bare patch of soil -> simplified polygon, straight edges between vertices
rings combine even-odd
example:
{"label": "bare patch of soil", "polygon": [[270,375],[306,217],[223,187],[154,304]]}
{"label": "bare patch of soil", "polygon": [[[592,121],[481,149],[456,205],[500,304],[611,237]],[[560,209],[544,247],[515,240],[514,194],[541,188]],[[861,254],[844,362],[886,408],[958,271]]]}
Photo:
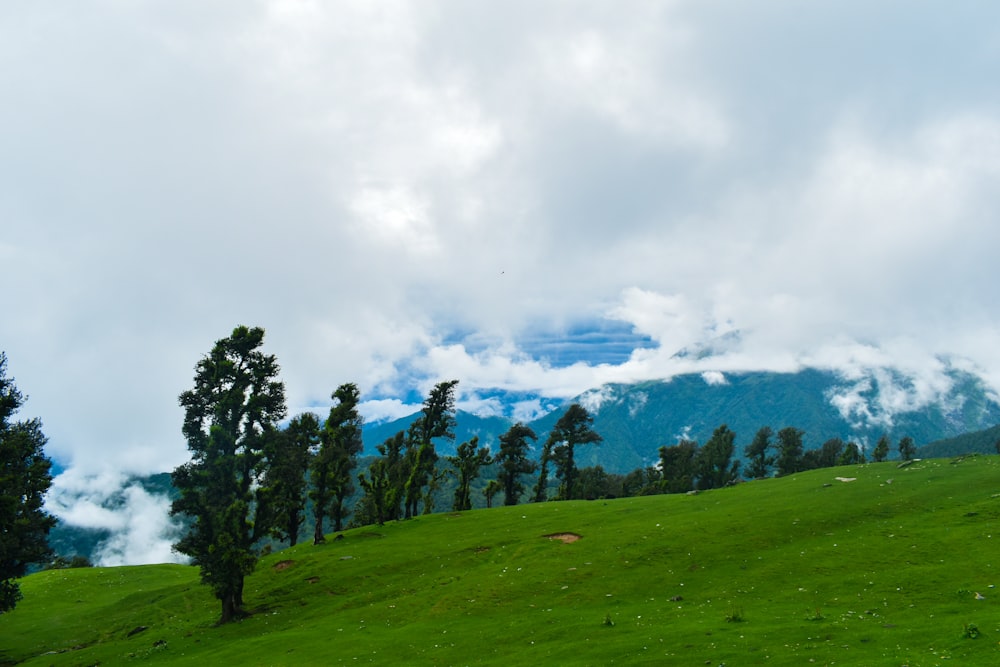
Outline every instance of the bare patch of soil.
{"label": "bare patch of soil", "polygon": [[306,581],[311,584],[315,584],[319,582],[320,578],[317,576],[314,576],[307,578]]}
{"label": "bare patch of soil", "polygon": [[569,532],[565,532],[563,533],[556,533],[543,536],[551,540],[558,540],[564,543],[572,543],[581,539],[581,535]]}
{"label": "bare patch of soil", "polygon": [[285,570],[293,566],[295,562],[294,560],[282,560],[277,563],[273,566],[274,570],[279,571]]}

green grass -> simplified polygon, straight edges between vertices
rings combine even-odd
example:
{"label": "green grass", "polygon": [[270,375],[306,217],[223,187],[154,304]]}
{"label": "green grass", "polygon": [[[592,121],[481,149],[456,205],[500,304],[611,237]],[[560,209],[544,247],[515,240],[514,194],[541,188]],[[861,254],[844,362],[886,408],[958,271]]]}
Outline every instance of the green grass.
{"label": "green grass", "polygon": [[[1000,499],[1000,457],[981,456],[960,461],[926,460],[900,470],[892,463],[820,470],[689,496],[658,496],[607,501],[547,503],[433,516],[350,531],[323,546],[304,545],[265,557],[246,585],[246,601],[254,615],[241,622],[216,628],[218,606],[189,566],[155,566],[39,572],[22,580],[24,599],[15,611],[0,617],[0,660],[31,665],[228,664],[273,665],[336,664],[552,664],[995,665],[1000,659]],[[573,532],[582,538],[567,544],[545,535]]]}

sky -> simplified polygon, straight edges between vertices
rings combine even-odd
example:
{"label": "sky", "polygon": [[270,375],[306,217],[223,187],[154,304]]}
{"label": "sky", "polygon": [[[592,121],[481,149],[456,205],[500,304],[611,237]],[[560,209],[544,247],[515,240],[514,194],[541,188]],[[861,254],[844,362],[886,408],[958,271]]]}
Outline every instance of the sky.
{"label": "sky", "polygon": [[[564,399],[605,383],[669,377],[677,373],[832,368],[853,375],[896,366],[936,388],[947,366],[970,370],[1000,389],[1000,223],[1000,6],[988,2],[720,0],[644,2],[291,1],[94,1],[0,3],[0,256],[5,276],[0,335],[10,374],[28,399],[21,416],[42,418],[50,456],[71,473],[59,488],[171,469],[187,460],[177,396],[192,386],[195,363],[239,324],[266,328],[265,351],[278,356],[291,413],[328,408],[332,390],[345,381],[360,385],[368,420],[402,416],[437,380],[460,379],[460,405],[480,405],[481,393],[496,389]],[[677,353],[712,348],[712,356]]]}

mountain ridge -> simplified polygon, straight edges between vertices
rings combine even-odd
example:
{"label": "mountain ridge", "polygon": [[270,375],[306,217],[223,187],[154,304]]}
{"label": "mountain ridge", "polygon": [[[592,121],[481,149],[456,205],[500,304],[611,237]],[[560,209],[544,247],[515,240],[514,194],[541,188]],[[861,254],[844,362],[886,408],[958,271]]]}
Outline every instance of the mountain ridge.
{"label": "mountain ridge", "polygon": [[[604,437],[602,444],[581,446],[578,455],[579,466],[600,465],[610,472],[622,473],[656,463],[659,448],[687,438],[703,443],[719,425],[725,424],[737,434],[738,455],[762,425],[776,430],[788,426],[803,429],[805,449],[816,449],[832,437],[855,442],[866,450],[885,434],[895,442],[907,435],[919,446],[1000,424],[1000,403],[981,379],[968,372],[952,369],[947,372],[949,387],[932,391],[899,371],[885,370],[853,378],[831,370],[805,369],[789,373],[757,371],[732,373],[710,372],[678,375],[668,379],[603,385],[580,394],[544,415],[527,423],[543,440],[566,405],[576,402],[588,409],[594,419],[593,429]],[[496,452],[500,435],[515,422],[511,416],[481,416],[461,410],[457,412],[456,440],[437,442],[439,451],[450,455],[457,444],[476,436]],[[377,454],[376,446],[411,423],[416,414],[398,420],[367,426],[364,432],[365,454]]]}

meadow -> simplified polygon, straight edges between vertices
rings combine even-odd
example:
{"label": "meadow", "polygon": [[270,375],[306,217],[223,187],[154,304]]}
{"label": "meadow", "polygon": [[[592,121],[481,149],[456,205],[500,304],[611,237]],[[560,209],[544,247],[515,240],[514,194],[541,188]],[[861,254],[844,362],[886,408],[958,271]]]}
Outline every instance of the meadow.
{"label": "meadow", "polygon": [[320,546],[305,544],[266,556],[246,583],[245,599],[252,617],[217,627],[219,606],[191,566],[165,565],[44,571],[22,579],[23,600],[13,612],[0,616],[0,664],[53,665],[208,664],[289,665],[323,664],[504,665],[538,664],[581,665],[996,665],[1000,658],[1000,456],[921,460],[901,469],[896,462],[823,469],[696,494],[534,504],[422,516],[412,520],[350,530]]}

